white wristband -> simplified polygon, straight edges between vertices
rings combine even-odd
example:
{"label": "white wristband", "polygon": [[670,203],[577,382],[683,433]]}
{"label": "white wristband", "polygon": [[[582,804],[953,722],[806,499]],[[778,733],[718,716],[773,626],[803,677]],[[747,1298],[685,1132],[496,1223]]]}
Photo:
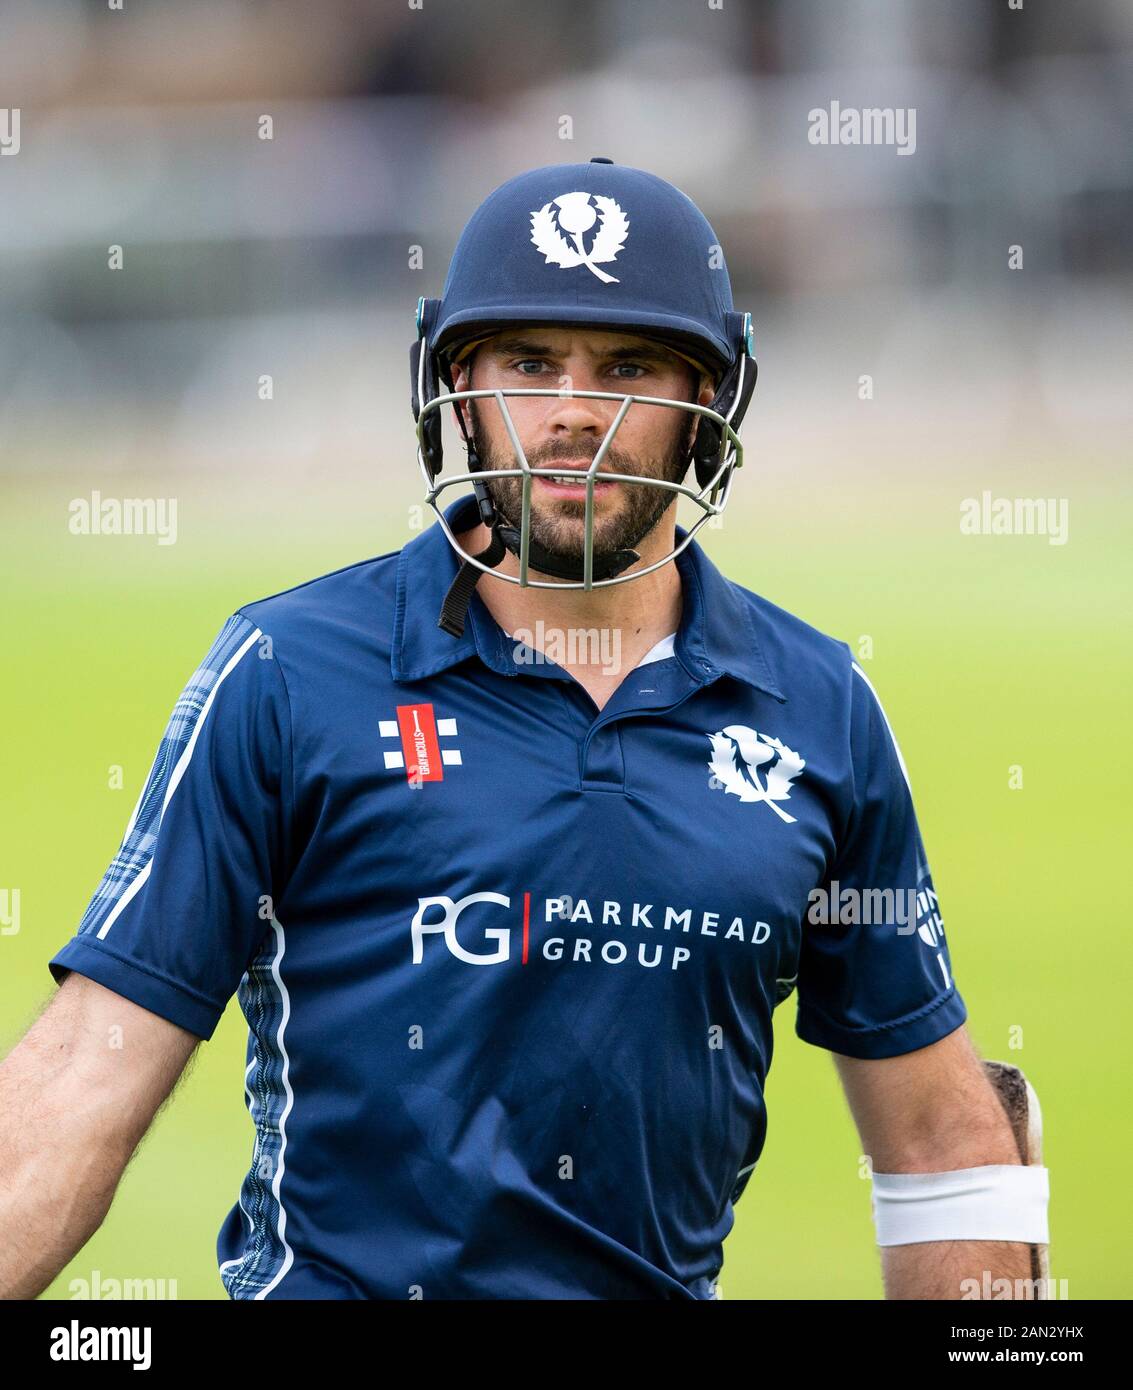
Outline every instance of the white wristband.
{"label": "white wristband", "polygon": [[872,1204],[878,1246],[949,1240],[986,1240],[1046,1244],[1049,1240],[1047,1210],[1050,1174],[1044,1165],[985,1165],[939,1173],[910,1174],[873,1173]]}

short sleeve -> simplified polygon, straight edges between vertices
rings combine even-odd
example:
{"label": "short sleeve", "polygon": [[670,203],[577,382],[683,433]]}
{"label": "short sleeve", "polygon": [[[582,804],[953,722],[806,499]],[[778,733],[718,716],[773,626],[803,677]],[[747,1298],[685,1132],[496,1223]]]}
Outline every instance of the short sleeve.
{"label": "short sleeve", "polygon": [[292,771],[290,712],[284,680],[270,641],[250,619],[238,612],[227,620],[200,667],[191,676],[175,706],[118,851],[99,884],[74,935],[48,963],[58,983],[73,969],[205,1039],[210,1037],[270,924],[272,908],[286,872]]}
{"label": "short sleeve", "polygon": [[829,876],[811,895],[803,922],[799,964],[796,1032],[804,1041],[850,1056],[867,1059],[895,1056],[927,1046],[958,1028],[966,1020],[966,1007],[954,984],[941,915],[918,825],[905,765],[878,698],[857,664],[852,671],[851,743],[854,787],[853,806]]}

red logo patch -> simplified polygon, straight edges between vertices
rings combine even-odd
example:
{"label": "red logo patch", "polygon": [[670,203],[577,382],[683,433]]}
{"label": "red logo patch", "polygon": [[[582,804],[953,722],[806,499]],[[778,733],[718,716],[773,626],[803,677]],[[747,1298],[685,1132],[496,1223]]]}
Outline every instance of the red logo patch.
{"label": "red logo patch", "polygon": [[[396,706],[396,719],[378,719],[378,734],[383,743],[382,758],[386,771],[404,771],[410,788],[418,788],[427,782],[443,782],[445,767],[462,767],[462,752],[454,743],[459,734],[455,717],[437,717],[432,703]],[[392,746],[396,741],[401,748]]]}
{"label": "red logo patch", "polygon": [[396,712],[407,778],[410,782],[438,782],[443,780],[443,768],[433,704],[397,705]]}

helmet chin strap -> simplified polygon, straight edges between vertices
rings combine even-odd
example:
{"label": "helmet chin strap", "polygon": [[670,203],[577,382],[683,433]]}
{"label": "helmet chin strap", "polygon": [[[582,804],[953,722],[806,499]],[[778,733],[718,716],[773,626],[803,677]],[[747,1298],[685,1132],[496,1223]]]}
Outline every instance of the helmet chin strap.
{"label": "helmet chin strap", "polygon": [[[565,580],[581,582],[584,578],[584,565],[582,560],[565,557],[548,550],[532,537],[528,543],[529,564],[542,573]],[[615,577],[641,558],[634,549],[624,549],[601,555],[596,553],[593,558],[593,579],[602,580]],[[500,519],[493,528],[507,550],[518,557],[520,551],[521,533],[519,529],[505,523]]]}
{"label": "helmet chin strap", "polygon": [[[491,540],[488,546],[472,558],[492,568],[498,566],[508,551],[519,557],[521,546],[521,530],[507,522],[497,511],[482,479],[476,479],[473,483],[482,523],[490,529]],[[456,638],[463,635],[469,604],[483,571],[466,559],[462,561],[443,602],[438,622],[440,628]],[[529,565],[540,572],[559,579],[581,582],[584,578],[583,559],[574,560],[551,552],[531,537],[528,548]],[[593,557],[593,580],[602,580],[615,577],[641,558],[638,552],[628,548]],[[468,465],[471,472],[480,471],[480,463],[473,444],[468,444]]]}

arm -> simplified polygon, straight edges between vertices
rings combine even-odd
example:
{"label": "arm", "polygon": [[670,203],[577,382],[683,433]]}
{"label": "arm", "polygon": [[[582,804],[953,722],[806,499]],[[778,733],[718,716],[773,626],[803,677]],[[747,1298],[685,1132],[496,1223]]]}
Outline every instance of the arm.
{"label": "arm", "polygon": [[51,1003],[0,1066],[0,1299],[30,1299],[40,1294],[103,1223],[125,1166],[202,1039],[85,977],[69,974]]}
{"label": "arm", "polygon": [[[835,1054],[835,1062],[864,1148],[876,1173],[928,1173],[995,1164],[1019,1164],[1020,1155],[1009,1121],[963,1025],[934,1044],[906,1054],[883,1059],[866,1060]],[[940,1241],[882,1247],[882,1265],[887,1299],[959,1299],[962,1279],[973,1279],[982,1284],[985,1269],[992,1279],[1030,1279],[1030,1245],[1018,1242]]]}

